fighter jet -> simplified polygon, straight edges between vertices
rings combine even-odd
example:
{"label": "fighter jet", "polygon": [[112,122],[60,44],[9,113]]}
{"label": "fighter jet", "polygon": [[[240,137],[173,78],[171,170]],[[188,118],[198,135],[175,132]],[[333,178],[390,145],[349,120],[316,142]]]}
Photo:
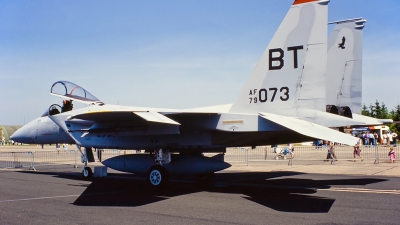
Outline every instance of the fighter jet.
{"label": "fighter jet", "polygon": [[[327,23],[336,25],[328,39],[328,62],[326,72],[327,80],[326,87],[327,112],[364,121],[364,123],[357,126],[390,124],[394,122],[390,119],[377,119],[360,115],[362,104],[361,100],[362,90],[362,42],[364,23],[367,21],[362,18],[351,19],[338,21]],[[71,144],[75,142],[67,133],[59,129],[58,125],[48,118],[51,111],[60,110],[61,112],[72,109],[70,104],[68,107],[69,100],[63,100],[63,107],[56,104],[49,107],[44,114],[26,125],[16,134],[12,135],[16,141],[26,143],[44,144],[67,143]],[[346,37],[346,35],[349,39],[346,50],[342,50],[336,47],[336,44],[341,43],[340,37]],[[79,91],[89,96],[99,102],[101,101],[96,98],[87,91],[77,86]],[[225,105],[228,108],[232,105]],[[343,130],[343,126],[339,129]],[[351,127],[356,127],[356,124]]]}
{"label": "fighter jet", "polygon": [[[84,148],[85,164],[83,171],[84,176],[91,176],[91,170],[86,163],[94,160],[92,148],[103,149],[145,149],[152,154],[142,154],[119,156],[103,161],[104,165],[121,171],[146,174],[151,185],[159,186],[167,182],[169,174],[185,173],[192,174],[211,174],[230,166],[222,161],[223,155],[212,158],[204,157],[201,153],[209,152],[224,153],[227,147],[268,145],[278,143],[311,141],[317,139],[329,140],[354,146],[358,139],[329,128],[362,124],[363,121],[326,112],[326,80],[325,73],[327,62],[327,13],[329,0],[296,0],[293,4],[248,80],[234,103],[229,105],[180,110],[108,105],[95,98],[79,86],[67,81],[55,82],[51,89],[51,94],[71,100],[88,102],[92,106],[56,114],[50,113],[48,117],[73,139],[78,146]],[[84,90],[79,95],[75,90]]]}

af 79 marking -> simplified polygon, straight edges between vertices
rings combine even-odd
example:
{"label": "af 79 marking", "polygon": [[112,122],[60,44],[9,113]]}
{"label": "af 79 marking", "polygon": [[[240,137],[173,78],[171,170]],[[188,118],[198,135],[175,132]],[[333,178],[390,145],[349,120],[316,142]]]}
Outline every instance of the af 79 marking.
{"label": "af 79 marking", "polygon": [[[264,88],[263,88],[259,90],[256,89],[250,90],[249,95],[250,96],[249,98],[250,102],[248,103],[259,103],[257,102],[263,103],[267,102],[269,100],[270,102],[274,102],[276,97],[277,91],[278,93],[278,88],[274,87],[268,89]],[[279,98],[281,101],[285,101],[289,100],[289,88],[287,87],[283,87],[279,88]],[[271,94],[273,95],[269,98],[267,97],[271,95]]]}

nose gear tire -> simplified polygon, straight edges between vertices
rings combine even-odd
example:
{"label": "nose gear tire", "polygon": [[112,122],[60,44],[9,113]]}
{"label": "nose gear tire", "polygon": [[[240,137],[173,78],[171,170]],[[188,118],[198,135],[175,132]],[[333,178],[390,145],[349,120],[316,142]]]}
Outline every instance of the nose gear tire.
{"label": "nose gear tire", "polygon": [[84,167],[82,173],[85,178],[91,178],[93,174],[91,168],[89,167]]}

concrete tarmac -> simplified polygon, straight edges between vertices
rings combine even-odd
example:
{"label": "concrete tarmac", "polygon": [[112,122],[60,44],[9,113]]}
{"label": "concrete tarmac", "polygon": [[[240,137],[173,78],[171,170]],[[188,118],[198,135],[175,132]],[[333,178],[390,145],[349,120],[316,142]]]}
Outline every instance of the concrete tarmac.
{"label": "concrete tarmac", "polygon": [[309,161],[305,160],[297,160],[293,159],[291,167],[288,164],[288,160],[261,162],[250,162],[247,166],[243,163],[234,163],[232,167],[227,169],[227,171],[259,172],[275,172],[294,171],[304,173],[329,174],[346,175],[376,176],[400,177],[400,162],[391,164],[389,160],[380,160],[379,164],[375,164],[375,160],[369,159],[363,161],[357,160],[356,161],[350,160],[338,160],[332,165],[330,161],[318,160]]}
{"label": "concrete tarmac", "polygon": [[[334,165],[325,161],[307,161],[294,159],[291,167],[286,160],[250,162],[248,166],[243,163],[235,163],[231,168],[215,174],[214,183],[206,184],[191,177],[176,176],[171,178],[171,183],[164,189],[154,189],[148,186],[145,178],[110,170],[107,177],[84,180],[81,175],[81,168],[75,169],[70,165],[38,166],[36,171],[29,171],[28,168],[0,170],[0,224],[400,224],[399,204],[400,194],[400,172],[397,163],[392,164],[384,160],[375,165],[373,160],[358,161],[340,160]],[[23,146],[13,149],[27,150]],[[100,165],[98,162],[91,165]]]}
{"label": "concrete tarmac", "polygon": [[224,171],[215,175],[214,183],[206,185],[189,177],[174,177],[166,188],[160,189],[150,188],[144,179],[127,174],[110,171],[109,176],[85,181],[80,174],[80,169],[44,167],[40,171],[12,170],[0,170],[0,224],[399,224],[400,178],[375,176],[356,176],[300,173],[295,171],[267,172]]}

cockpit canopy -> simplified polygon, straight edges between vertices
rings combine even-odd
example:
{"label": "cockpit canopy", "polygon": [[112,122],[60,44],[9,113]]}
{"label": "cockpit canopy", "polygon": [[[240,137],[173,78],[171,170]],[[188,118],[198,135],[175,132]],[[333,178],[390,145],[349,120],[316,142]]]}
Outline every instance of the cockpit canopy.
{"label": "cockpit canopy", "polygon": [[98,102],[102,102],[90,93],[81,87],[80,86],[68,81],[57,81],[52,85],[50,94],[65,98],[72,100],[74,100],[86,103],[94,103]]}

